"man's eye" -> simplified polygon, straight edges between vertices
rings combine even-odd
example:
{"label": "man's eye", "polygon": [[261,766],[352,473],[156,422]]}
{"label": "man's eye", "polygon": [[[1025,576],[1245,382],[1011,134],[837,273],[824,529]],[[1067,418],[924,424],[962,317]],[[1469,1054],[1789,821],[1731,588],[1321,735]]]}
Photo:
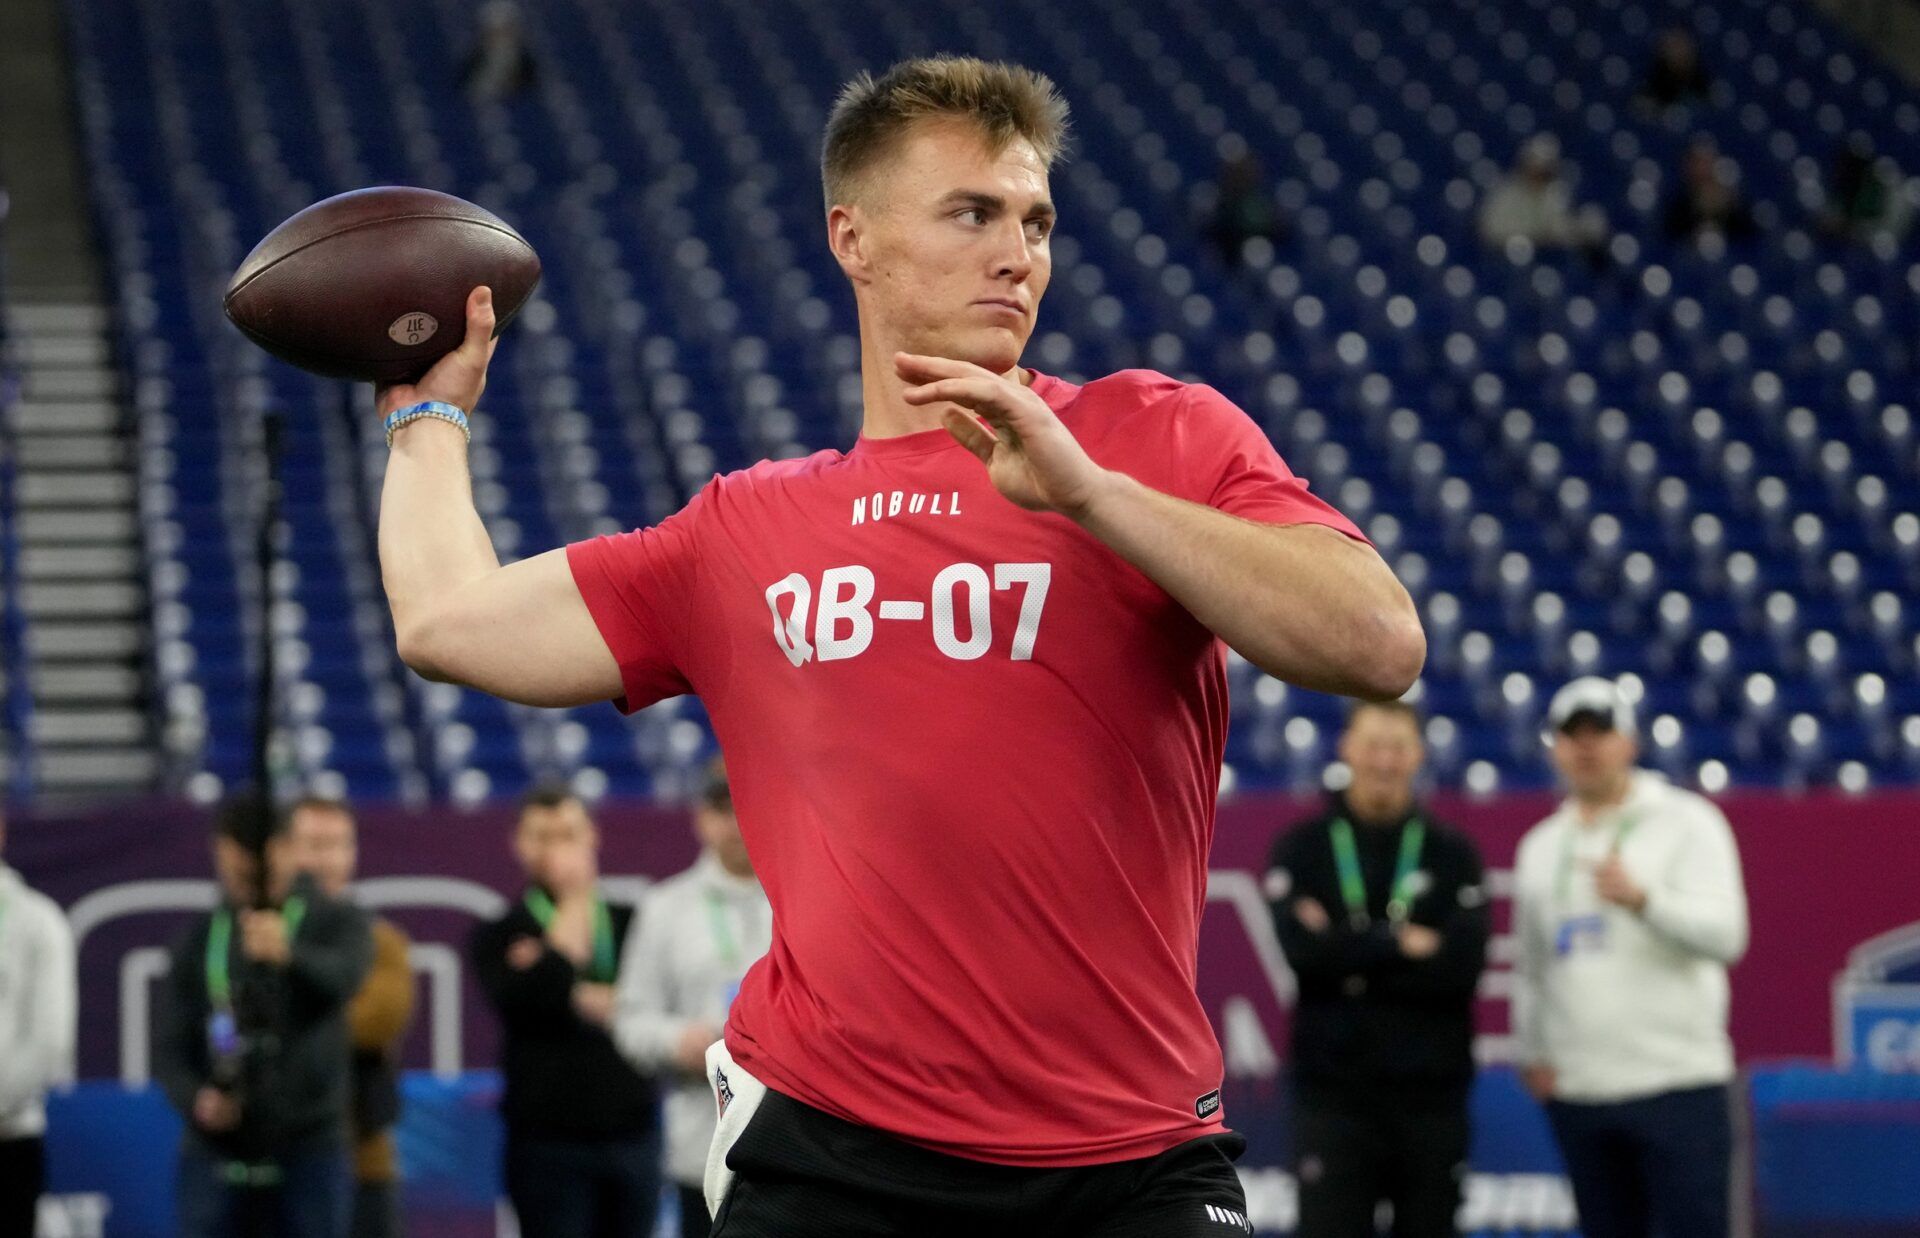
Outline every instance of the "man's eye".
{"label": "man's eye", "polygon": [[1045,219],[1028,220],[1027,229],[1038,238],[1043,239],[1047,238],[1053,229],[1053,222]]}
{"label": "man's eye", "polygon": [[985,209],[977,208],[967,208],[958,213],[958,217],[968,222],[980,224],[987,222]]}

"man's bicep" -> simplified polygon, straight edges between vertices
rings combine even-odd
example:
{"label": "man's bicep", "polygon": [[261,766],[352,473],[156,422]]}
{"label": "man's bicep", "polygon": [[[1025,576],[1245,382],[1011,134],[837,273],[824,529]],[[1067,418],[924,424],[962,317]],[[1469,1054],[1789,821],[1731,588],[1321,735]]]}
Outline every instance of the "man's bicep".
{"label": "man's bicep", "polygon": [[571,706],[610,700],[623,695],[621,668],[582,596],[564,549],[556,549],[497,569],[461,588],[434,617],[435,631],[423,635],[425,667],[409,657],[408,662],[432,678],[463,684],[517,703],[541,706]]}

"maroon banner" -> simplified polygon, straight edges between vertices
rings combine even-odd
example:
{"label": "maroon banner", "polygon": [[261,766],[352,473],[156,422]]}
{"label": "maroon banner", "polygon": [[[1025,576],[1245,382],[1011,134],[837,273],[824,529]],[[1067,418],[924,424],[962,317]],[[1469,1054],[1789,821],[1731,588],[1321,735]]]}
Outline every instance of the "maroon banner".
{"label": "maroon banner", "polygon": [[[1832,984],[1854,946],[1920,919],[1920,793],[1778,795],[1744,791],[1720,799],[1739,839],[1752,912],[1752,946],[1732,975],[1735,1043],[1744,1059],[1832,1055]],[[88,812],[16,814],[9,832],[7,860],[64,906],[82,937],[82,1075],[139,1078],[158,950],[210,892],[206,811],[175,802],[150,802]],[[470,926],[521,888],[510,850],[511,806],[470,811],[373,808],[362,812],[362,895],[415,936],[424,1014],[408,1042],[407,1066],[447,1070],[492,1065],[496,1033],[463,963]],[[1258,885],[1273,836],[1313,807],[1309,800],[1250,795],[1223,804],[1214,851],[1214,876],[1201,945],[1200,990],[1226,1042],[1230,1075],[1270,1079],[1284,1050],[1290,980],[1267,923]],[[682,811],[641,804],[607,804],[597,810],[604,837],[604,872],[621,878],[666,876],[690,862],[695,850]],[[1476,800],[1443,795],[1432,809],[1477,838],[1492,869],[1506,869],[1521,835],[1553,806],[1545,795]],[[1495,1057],[1506,1026],[1505,955],[1498,941],[1481,1017]]]}

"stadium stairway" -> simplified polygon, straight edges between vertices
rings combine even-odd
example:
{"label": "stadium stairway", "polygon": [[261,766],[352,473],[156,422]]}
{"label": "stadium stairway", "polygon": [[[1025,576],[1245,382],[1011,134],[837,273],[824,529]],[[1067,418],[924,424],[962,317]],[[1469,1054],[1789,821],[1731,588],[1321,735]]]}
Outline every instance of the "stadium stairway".
{"label": "stadium stairway", "polygon": [[91,217],[71,153],[78,144],[56,4],[25,0],[7,6],[0,100],[0,176],[11,199],[5,296],[11,400],[4,402],[11,477],[7,486],[9,723],[13,790],[49,799],[151,788],[160,771],[147,701],[149,615],[130,416],[104,283],[87,222]]}
{"label": "stadium stairway", "polygon": [[144,701],[147,611],[132,465],[120,385],[109,347],[107,312],[99,302],[16,303],[10,315],[22,395],[11,411],[15,459],[14,495],[21,611],[24,617],[32,786],[41,795],[136,789],[149,785],[158,771]]}

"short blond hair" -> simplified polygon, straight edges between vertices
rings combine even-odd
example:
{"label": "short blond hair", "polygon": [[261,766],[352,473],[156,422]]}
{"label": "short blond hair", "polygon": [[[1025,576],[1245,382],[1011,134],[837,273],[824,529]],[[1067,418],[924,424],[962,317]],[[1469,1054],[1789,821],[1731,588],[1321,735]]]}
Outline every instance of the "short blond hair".
{"label": "short blond hair", "polygon": [[843,87],[827,123],[822,150],[822,177],[827,206],[850,201],[859,190],[863,174],[891,150],[914,122],[953,116],[976,124],[991,150],[996,154],[1017,138],[1028,141],[1048,168],[1066,149],[1069,123],[1068,108],[1050,77],[1023,66],[968,57],[938,56],[900,61],[877,78],[864,72]]}

